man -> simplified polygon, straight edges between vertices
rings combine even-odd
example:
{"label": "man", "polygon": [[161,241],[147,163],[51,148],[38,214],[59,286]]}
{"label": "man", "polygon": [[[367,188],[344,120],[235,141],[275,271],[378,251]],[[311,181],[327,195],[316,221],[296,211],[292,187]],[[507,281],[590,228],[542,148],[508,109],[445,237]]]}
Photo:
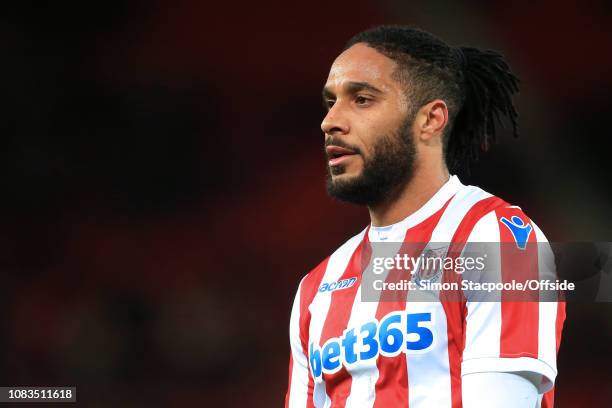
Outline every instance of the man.
{"label": "man", "polygon": [[[517,265],[550,266],[550,259],[533,263],[533,251],[526,248],[527,243],[547,242],[539,228],[519,209],[478,188],[464,185],[450,172],[467,165],[495,139],[495,122],[503,114],[511,120],[516,135],[517,115],[510,99],[518,83],[499,53],[471,48],[453,48],[429,33],[405,27],[380,26],[354,36],[333,63],[322,94],[328,111],[322,123],[328,166],[327,191],[332,197],[368,207],[372,224],[344,244],[300,281],[290,320],[291,355],[286,407],[521,407],[552,406],[557,354],[565,312],[563,302],[504,301],[490,302],[451,299],[441,290],[431,302],[411,302],[413,290],[402,291],[400,300],[366,299],[365,266],[372,257],[372,244],[383,242],[415,243],[420,250],[410,249],[415,256],[426,249],[417,243],[446,242],[457,255],[468,242],[503,242],[513,246],[512,258],[500,256],[499,271],[505,281],[514,274]],[[420,276],[414,270],[407,276],[413,280]],[[536,248],[535,259],[543,255]],[[447,272],[444,279],[454,279]]]}

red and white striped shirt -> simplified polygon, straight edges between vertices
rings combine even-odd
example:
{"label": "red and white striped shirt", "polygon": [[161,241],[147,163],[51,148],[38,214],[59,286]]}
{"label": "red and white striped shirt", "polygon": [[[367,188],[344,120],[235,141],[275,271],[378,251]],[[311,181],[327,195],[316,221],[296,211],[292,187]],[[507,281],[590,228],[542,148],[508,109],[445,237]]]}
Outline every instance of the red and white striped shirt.
{"label": "red and white striped shirt", "polygon": [[[547,241],[542,232],[520,209],[476,187],[464,185],[453,175],[446,184],[420,209],[403,220],[388,227],[368,227],[350,239],[302,279],[293,306],[290,323],[290,346],[289,383],[285,407],[462,407],[461,375],[482,372],[533,372],[543,376],[538,392],[545,394],[541,407],[551,407],[553,402],[553,386],[556,375],[556,359],[565,313],[564,302],[489,302],[436,300],[429,302],[392,301],[362,302],[361,291],[362,257],[370,242],[396,242],[413,243],[446,242],[460,252],[463,245],[472,242],[517,242],[516,234],[503,221],[514,220],[528,228],[524,238],[530,243]],[[391,320],[410,326],[411,318],[416,331],[426,335],[427,346],[388,351],[381,344],[383,335],[374,332]],[[543,246],[534,246],[536,254],[525,254],[541,268],[550,268],[553,257]],[[504,279],[508,278],[521,259],[505,257],[500,253],[499,268]]]}

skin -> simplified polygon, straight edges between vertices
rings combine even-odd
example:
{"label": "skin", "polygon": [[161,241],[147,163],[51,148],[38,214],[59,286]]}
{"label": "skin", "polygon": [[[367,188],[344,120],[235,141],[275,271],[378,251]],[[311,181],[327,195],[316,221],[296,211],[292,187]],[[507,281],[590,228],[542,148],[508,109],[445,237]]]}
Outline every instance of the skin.
{"label": "skin", "polygon": [[[329,109],[321,125],[326,142],[337,141],[357,148],[359,153],[343,158],[344,171],[340,174],[332,173],[332,181],[359,176],[363,169],[364,159],[372,156],[372,147],[378,138],[392,133],[398,129],[409,113],[411,106],[405,94],[405,87],[392,77],[397,65],[393,60],[362,43],[357,43],[338,56],[332,65],[323,92],[324,103]],[[415,175],[394,198],[368,208],[373,226],[386,226],[400,221],[416,211],[426,203],[450,177],[443,157],[442,134],[448,123],[448,110],[444,101],[436,99],[418,108],[412,128],[413,139],[416,147]]]}

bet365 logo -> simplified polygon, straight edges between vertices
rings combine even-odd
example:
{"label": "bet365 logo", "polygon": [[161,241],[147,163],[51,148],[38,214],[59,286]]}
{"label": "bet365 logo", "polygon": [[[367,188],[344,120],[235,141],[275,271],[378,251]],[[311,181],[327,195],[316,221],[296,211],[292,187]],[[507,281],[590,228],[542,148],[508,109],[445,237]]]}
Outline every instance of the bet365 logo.
{"label": "bet365 logo", "polygon": [[340,370],[341,366],[350,367],[361,361],[375,359],[379,355],[391,357],[404,353],[415,352],[425,352],[434,343],[432,313],[418,313],[392,312],[380,320],[373,320],[362,325],[356,334],[355,328],[345,330],[342,336],[331,338],[320,348],[311,341],[309,345],[309,364],[314,379],[319,379],[323,373],[332,374]]}

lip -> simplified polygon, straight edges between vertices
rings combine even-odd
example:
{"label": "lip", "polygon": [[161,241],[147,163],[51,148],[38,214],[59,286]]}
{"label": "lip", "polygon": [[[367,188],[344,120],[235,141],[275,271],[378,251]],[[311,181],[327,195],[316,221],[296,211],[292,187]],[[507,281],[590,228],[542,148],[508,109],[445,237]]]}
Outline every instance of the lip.
{"label": "lip", "polygon": [[326,152],[329,159],[328,165],[332,166],[336,166],[345,161],[349,159],[356,154],[353,150],[337,146],[330,145],[326,147]]}

